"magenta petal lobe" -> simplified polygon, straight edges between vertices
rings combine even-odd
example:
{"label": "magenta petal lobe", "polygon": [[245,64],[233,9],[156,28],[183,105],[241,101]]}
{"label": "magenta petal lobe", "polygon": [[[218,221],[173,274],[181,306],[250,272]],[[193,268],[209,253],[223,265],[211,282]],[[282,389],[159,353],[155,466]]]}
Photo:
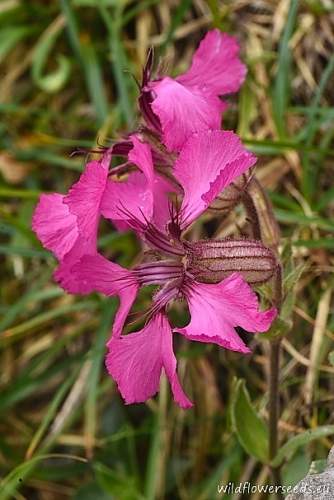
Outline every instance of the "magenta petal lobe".
{"label": "magenta petal lobe", "polygon": [[151,150],[149,145],[140,141],[138,137],[134,133],[131,137],[133,144],[133,148],[129,152],[128,156],[128,160],[136,165],[144,174],[148,182],[152,184],[154,173],[154,169]]}
{"label": "magenta petal lobe", "polygon": [[211,130],[195,134],[190,137],[182,149],[174,167],[174,174],[181,184],[184,191],[184,196],[181,209],[182,215],[182,227],[185,228],[207,208],[220,192],[256,162],[256,157],[244,148],[238,136],[230,131]]}
{"label": "magenta petal lobe", "polygon": [[266,332],[277,314],[275,307],[264,312],[259,310],[259,303],[256,295],[251,288],[238,273],[233,273],[229,277],[217,284],[206,284],[193,282],[186,286],[184,291],[188,304],[191,316],[191,321],[185,328],[174,329],[190,339],[205,342],[214,342],[225,348],[245,353],[250,351],[241,340],[235,331],[235,327],[239,326],[250,332]]}
{"label": "magenta petal lobe", "polygon": [[220,32],[217,28],[208,32],[194,55],[191,67],[187,72],[177,78],[177,80],[186,86],[199,89],[204,93],[222,95],[235,92],[239,89],[245,78],[246,74],[246,66],[242,64],[239,58],[239,46],[235,38],[225,33]]}
{"label": "magenta petal lobe", "polygon": [[183,391],[179,382],[176,371],[176,361],[172,346],[172,332],[166,316],[159,312],[142,330],[117,338],[112,338],[108,345],[110,350],[106,358],[106,368],[117,384],[122,396],[127,404],[144,402],[155,395],[159,391],[160,378],[163,367],[170,383],[175,401],[183,408],[190,408],[192,404]]}
{"label": "magenta petal lobe", "polygon": [[53,252],[58,259],[62,259],[72,248],[78,236],[77,219],[75,215],[71,214],[69,208],[64,202],[64,196],[55,192],[54,194],[42,194],[33,216],[32,223],[32,227],[45,248]]}
{"label": "magenta petal lobe", "polygon": [[193,133],[209,129],[220,129],[221,115],[226,106],[217,96],[213,95],[206,96],[196,90],[190,89],[167,76],[161,80],[152,84],[156,96],[151,105],[153,110],[159,118],[162,126],[164,142],[170,151],[179,151],[185,142]]}
{"label": "magenta petal lobe", "polygon": [[78,182],[71,187],[68,194],[65,198],[64,201],[68,206],[72,214],[77,216],[78,229],[83,236],[88,237],[97,230],[97,225],[101,199],[105,189],[108,171],[99,161],[91,161],[86,165],[85,170]]}
{"label": "magenta petal lobe", "polygon": [[120,304],[114,320],[113,331],[113,337],[120,336],[130,310],[136,298],[139,286],[136,278],[131,272],[117,264],[110,261],[99,254],[93,255],[85,255],[71,268],[71,275],[77,284],[79,289],[78,293],[86,294],[95,291],[99,292],[107,296],[119,295]]}

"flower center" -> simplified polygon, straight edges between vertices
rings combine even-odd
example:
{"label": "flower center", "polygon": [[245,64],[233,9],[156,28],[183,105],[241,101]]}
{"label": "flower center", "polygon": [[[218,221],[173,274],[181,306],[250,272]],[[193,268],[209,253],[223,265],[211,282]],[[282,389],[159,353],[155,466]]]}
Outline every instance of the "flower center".
{"label": "flower center", "polygon": [[141,285],[145,286],[146,285],[156,284],[157,285],[163,285],[168,282],[181,278],[182,278],[184,271],[183,263],[179,260],[160,260],[160,261],[145,263],[139,265],[135,267],[133,271]]}

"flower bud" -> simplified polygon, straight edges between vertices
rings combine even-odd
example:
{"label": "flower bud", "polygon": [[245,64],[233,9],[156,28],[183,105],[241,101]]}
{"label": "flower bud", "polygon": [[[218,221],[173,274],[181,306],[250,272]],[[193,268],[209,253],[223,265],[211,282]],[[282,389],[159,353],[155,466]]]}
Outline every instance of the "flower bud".
{"label": "flower bud", "polygon": [[271,250],[263,245],[260,241],[244,239],[226,239],[224,240],[201,240],[193,243],[187,241],[187,253],[186,257],[187,263],[187,269],[195,278],[198,281],[206,283],[217,283],[219,282],[234,272],[239,272],[248,283],[253,284],[267,282],[273,275],[277,266],[276,258]]}

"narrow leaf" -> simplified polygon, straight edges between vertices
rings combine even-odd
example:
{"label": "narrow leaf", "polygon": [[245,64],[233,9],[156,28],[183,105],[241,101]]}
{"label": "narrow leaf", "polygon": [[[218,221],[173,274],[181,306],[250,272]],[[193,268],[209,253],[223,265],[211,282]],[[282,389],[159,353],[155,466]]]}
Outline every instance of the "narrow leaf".
{"label": "narrow leaf", "polygon": [[268,430],[265,423],[259,416],[251,402],[249,394],[246,388],[244,380],[238,380],[233,390],[234,394],[231,409],[231,414],[232,424],[240,443],[248,454],[255,457],[263,463],[267,463],[269,446]]}
{"label": "narrow leaf", "polygon": [[320,426],[314,429],[308,430],[292,438],[280,448],[276,456],[273,460],[271,464],[273,467],[277,467],[281,465],[284,459],[288,459],[294,454],[296,450],[302,446],[307,444],[314,440],[322,438],[334,434],[334,425],[329,425],[325,426]]}

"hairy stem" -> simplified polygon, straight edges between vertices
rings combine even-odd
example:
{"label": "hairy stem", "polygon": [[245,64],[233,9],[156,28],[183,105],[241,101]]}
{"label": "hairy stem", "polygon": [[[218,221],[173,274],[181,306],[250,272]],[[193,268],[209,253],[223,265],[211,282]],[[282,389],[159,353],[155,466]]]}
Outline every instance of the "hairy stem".
{"label": "hairy stem", "polygon": [[[278,431],[279,409],[279,366],[280,350],[281,340],[271,342],[270,347],[270,361],[269,384],[269,457],[270,461],[276,456],[278,448]],[[280,469],[275,467],[271,467],[271,473],[276,487],[281,485]],[[276,492],[279,499],[283,498],[283,496],[280,492]]]}
{"label": "hairy stem", "polygon": [[[279,441],[278,440],[279,403],[279,381],[280,359],[280,355],[281,339],[271,341],[270,346],[269,371],[269,456],[270,461],[277,455]],[[280,310],[282,301],[282,273],[280,265],[277,268],[274,280],[274,301],[278,311]],[[281,482],[280,467],[271,467],[271,473],[275,486],[281,486]],[[283,493],[277,490],[277,496],[280,500],[284,498]]]}
{"label": "hairy stem", "polygon": [[[253,232],[256,236],[260,235],[261,240],[273,250],[278,260],[278,246],[280,238],[280,234],[279,227],[273,213],[272,205],[261,184],[258,180],[253,177],[248,184],[246,193],[243,198],[244,205],[248,214],[252,226]],[[271,461],[277,455],[279,441],[278,436],[279,406],[279,372],[280,350],[281,340],[277,339],[270,342],[269,373],[268,387],[269,393],[269,460]],[[280,263],[278,263],[273,281],[273,300],[276,307],[280,312],[282,300],[282,272]],[[281,486],[280,468],[271,467],[272,480],[277,487]],[[278,488],[276,493],[279,500],[284,498],[282,492]]]}

